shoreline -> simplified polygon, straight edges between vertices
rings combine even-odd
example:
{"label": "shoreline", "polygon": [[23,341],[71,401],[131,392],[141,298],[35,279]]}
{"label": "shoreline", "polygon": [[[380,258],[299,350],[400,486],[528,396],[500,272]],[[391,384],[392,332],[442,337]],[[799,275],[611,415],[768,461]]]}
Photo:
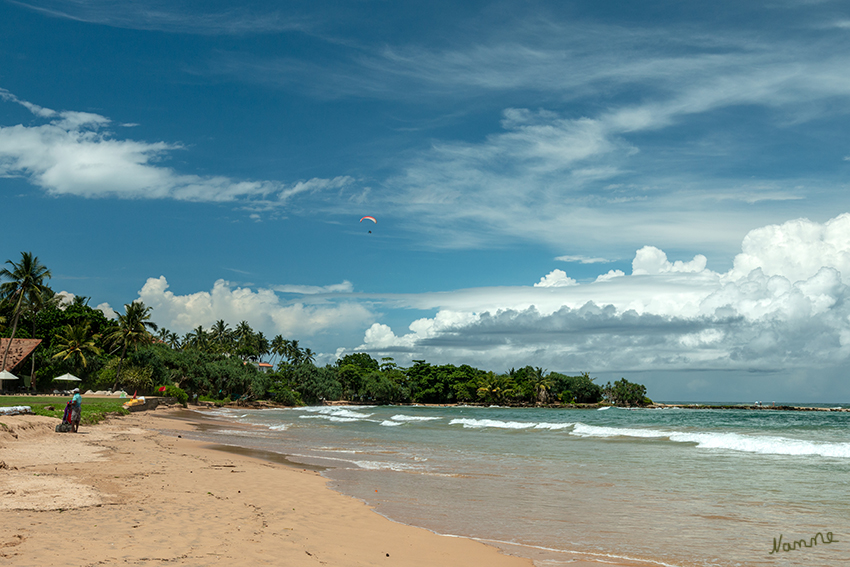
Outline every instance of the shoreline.
{"label": "shoreline", "polygon": [[[97,426],[81,427],[79,434],[53,432],[57,419],[31,415],[3,416],[0,431],[0,565],[87,565],[116,563],[198,565],[225,563],[232,565],[391,565],[405,567],[458,566],[531,567],[546,554],[532,546],[443,534],[388,518],[364,501],[334,490],[318,467],[289,460],[287,455],[187,438],[208,428],[232,428],[233,424],[181,408],[162,409],[111,418]],[[660,564],[607,556],[599,561],[579,552],[565,552],[570,567],[640,567]]]}
{"label": "shoreline", "polygon": [[[409,523],[382,512],[376,504],[332,486],[335,481],[323,475],[336,467],[331,464],[311,464],[304,460],[292,461],[286,453],[278,452],[235,444],[223,444],[218,440],[204,439],[204,433],[213,433],[217,430],[239,430],[247,432],[254,430],[266,430],[264,426],[238,423],[197,412],[190,408],[168,416],[189,421],[197,429],[198,439],[208,448],[219,451],[246,455],[297,468],[307,468],[319,472],[327,482],[330,490],[354,499],[391,523],[422,529],[439,537],[465,539],[478,542],[500,550],[506,554],[525,558],[535,561],[534,566],[555,566],[568,565],[572,567],[680,567],[660,560],[634,558],[626,556],[588,551],[549,548],[531,544],[478,537],[453,533]],[[403,404],[433,407],[446,407],[446,404]],[[203,406],[195,406],[201,409],[209,409]],[[321,461],[328,461],[322,457]]]}
{"label": "shoreline", "polygon": [[[299,465],[274,463],[252,456],[216,450],[204,442],[186,439],[179,432],[193,430],[193,420],[161,419],[174,410],[159,410],[116,418],[94,427],[81,427],[79,434],[54,434],[55,418],[28,415],[3,417],[0,436],[0,477],[3,495],[0,506],[0,565],[83,565],[129,563],[140,565],[174,563],[181,565],[320,565],[398,565],[404,567],[443,565],[531,566],[532,562],[470,539],[439,536],[430,531],[388,520],[362,502],[332,490],[318,472]],[[172,436],[159,432],[165,428],[177,432]]]}

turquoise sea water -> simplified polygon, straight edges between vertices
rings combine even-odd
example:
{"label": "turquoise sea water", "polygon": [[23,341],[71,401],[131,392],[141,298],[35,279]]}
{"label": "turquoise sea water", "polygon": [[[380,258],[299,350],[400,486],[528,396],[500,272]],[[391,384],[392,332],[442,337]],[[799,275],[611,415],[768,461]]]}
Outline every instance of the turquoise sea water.
{"label": "turquoise sea water", "polygon": [[[825,412],[665,409],[634,409],[572,410],[533,408],[364,406],[262,410],[211,410],[210,415],[255,427],[248,430],[226,428],[210,435],[218,442],[275,451],[303,463],[325,465],[333,487],[376,506],[388,518],[443,533],[516,544],[505,547],[512,553],[534,557],[537,565],[566,565],[577,559],[630,559],[675,566],[798,565],[850,565],[850,412]],[[810,540],[818,533],[832,532],[833,541],[808,548],[774,552],[774,541]]]}

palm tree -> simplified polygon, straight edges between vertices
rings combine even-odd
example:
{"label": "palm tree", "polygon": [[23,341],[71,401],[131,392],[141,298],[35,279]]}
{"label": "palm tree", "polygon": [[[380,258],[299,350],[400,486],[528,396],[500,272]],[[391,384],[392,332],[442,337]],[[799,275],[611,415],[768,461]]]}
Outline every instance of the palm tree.
{"label": "palm tree", "polygon": [[233,333],[233,335],[237,342],[237,347],[241,349],[249,347],[254,335],[253,330],[248,322],[243,320],[237,326]]}
{"label": "palm tree", "polygon": [[150,343],[152,336],[148,329],[156,331],[157,325],[150,320],[151,307],[146,306],[140,301],[125,305],[125,315],[118,315],[118,324],[119,328],[108,337],[108,341],[114,345],[116,350],[121,347],[121,354],[116,373],[116,378],[111,391],[117,388],[120,378],[121,369],[128,347],[132,345],[136,349],[139,344]]}
{"label": "palm tree", "polygon": [[22,252],[22,260],[17,264],[10,260],[5,261],[11,266],[12,270],[5,268],[0,271],[0,277],[10,280],[0,285],[0,298],[15,301],[12,332],[3,355],[2,363],[0,369],[5,369],[9,350],[14,339],[22,306],[25,298],[31,304],[37,302],[40,295],[50,293],[49,289],[43,282],[51,277],[51,272],[39,262],[38,258],[27,252]]}
{"label": "palm tree", "polygon": [[[287,342],[282,336],[283,335],[277,334],[272,340],[270,345],[271,353],[277,357],[279,357],[283,355]],[[278,360],[273,359],[276,363]]]}
{"label": "palm tree", "polygon": [[56,334],[56,344],[61,350],[52,357],[55,358],[61,358],[62,360],[75,359],[79,359],[83,367],[87,367],[86,352],[96,355],[101,355],[101,349],[96,346],[96,342],[100,335],[90,335],[90,323],[87,321],[75,326],[65,325],[64,334]]}
{"label": "palm tree", "polygon": [[220,350],[224,352],[224,348],[232,339],[232,332],[227,323],[223,320],[217,320],[214,324],[209,332],[211,341],[215,344],[219,346]]}
{"label": "palm tree", "polygon": [[258,362],[262,360],[262,357],[268,355],[270,352],[270,344],[268,340],[262,332],[258,332],[253,339],[253,344],[256,354]]}
{"label": "palm tree", "polygon": [[187,335],[187,341],[189,345],[200,351],[204,351],[208,350],[209,340],[209,335],[200,325]]}
{"label": "palm tree", "polygon": [[171,348],[176,349],[181,348],[181,343],[180,338],[178,334],[174,332],[170,332],[165,340],[165,341]]}
{"label": "palm tree", "polygon": [[513,380],[510,375],[497,375],[491,371],[477,381],[479,386],[477,393],[478,397],[487,403],[500,403],[513,397],[515,393]]}
{"label": "palm tree", "polygon": [[294,365],[300,364],[303,354],[298,344],[298,340],[292,339],[294,340],[290,340],[286,346],[286,356],[289,361]]}
{"label": "palm tree", "polygon": [[301,360],[306,363],[313,363],[315,359],[315,354],[310,348],[306,348],[302,353]]}
{"label": "palm tree", "polygon": [[536,401],[543,403],[548,402],[549,393],[548,393],[552,386],[552,381],[546,374],[546,370],[539,367],[535,367],[529,378],[533,389],[533,393]]}

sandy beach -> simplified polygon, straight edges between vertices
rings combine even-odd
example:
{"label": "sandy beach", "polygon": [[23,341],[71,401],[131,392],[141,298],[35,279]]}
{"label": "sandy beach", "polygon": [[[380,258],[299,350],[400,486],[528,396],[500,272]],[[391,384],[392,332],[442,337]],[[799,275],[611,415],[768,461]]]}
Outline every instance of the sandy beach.
{"label": "sandy beach", "polygon": [[[319,565],[442,566],[447,565],[530,566],[531,560],[508,556],[496,549],[472,540],[445,536],[390,521],[357,500],[330,490],[318,472],[216,450],[178,435],[193,426],[190,422],[163,418],[177,410],[161,409],[113,419],[94,427],[81,427],[79,435],[54,433],[55,419],[37,416],[3,416],[0,435],[0,565],[30,566],[59,565]],[[156,429],[177,431],[172,436],[159,433]]]}

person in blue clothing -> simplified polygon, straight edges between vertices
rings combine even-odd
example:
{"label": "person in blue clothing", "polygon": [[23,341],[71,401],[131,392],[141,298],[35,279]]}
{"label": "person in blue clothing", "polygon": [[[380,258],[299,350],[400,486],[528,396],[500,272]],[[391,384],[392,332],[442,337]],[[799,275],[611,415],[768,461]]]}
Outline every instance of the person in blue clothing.
{"label": "person in blue clothing", "polygon": [[77,387],[72,391],[73,395],[71,401],[72,406],[71,415],[72,432],[77,433],[81,417],[81,412],[82,398]]}

